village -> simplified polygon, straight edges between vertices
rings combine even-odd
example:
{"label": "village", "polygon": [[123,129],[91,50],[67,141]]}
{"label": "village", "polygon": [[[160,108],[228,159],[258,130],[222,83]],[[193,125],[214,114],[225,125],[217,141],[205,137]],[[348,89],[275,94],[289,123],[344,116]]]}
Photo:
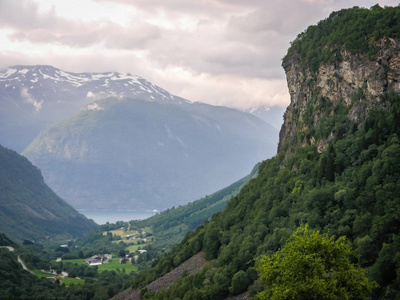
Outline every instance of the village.
{"label": "village", "polygon": [[[89,257],[76,259],[66,259],[59,257],[55,262],[62,262],[65,264],[71,264],[77,266],[85,265],[91,268],[94,267],[97,272],[101,273],[105,271],[122,271],[127,273],[136,272],[138,269],[137,264],[141,255],[145,254],[148,251],[142,247],[150,244],[155,240],[149,228],[137,230],[131,230],[129,226],[128,228],[120,227],[120,228],[102,232],[103,236],[109,236],[112,243],[124,244],[124,250],[122,250],[117,253],[97,253]],[[40,277],[43,277],[54,282],[58,282],[63,283],[68,286],[70,284],[83,284],[85,280],[71,273],[70,275],[66,272],[50,268],[51,269],[32,270],[34,271],[28,270],[28,271],[35,274]],[[58,246],[59,248],[69,249],[68,244],[63,244]]]}

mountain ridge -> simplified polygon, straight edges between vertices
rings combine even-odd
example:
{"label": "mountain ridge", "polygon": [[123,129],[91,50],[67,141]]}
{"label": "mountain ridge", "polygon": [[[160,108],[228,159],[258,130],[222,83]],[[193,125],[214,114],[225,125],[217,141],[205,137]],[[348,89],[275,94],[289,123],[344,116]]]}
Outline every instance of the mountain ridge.
{"label": "mountain ridge", "polygon": [[75,117],[52,125],[43,130],[23,153],[36,165],[40,167],[48,184],[60,195],[79,209],[88,208],[89,203],[96,207],[109,208],[117,203],[118,208],[131,207],[138,209],[160,210],[190,202],[223,188],[247,175],[256,163],[275,154],[277,141],[277,131],[257,117],[234,109],[201,103],[170,103],[127,98],[110,98],[96,101],[88,105]]}
{"label": "mountain ridge", "polygon": [[[2,105],[0,109],[0,143],[19,152],[23,151],[42,129],[52,124],[72,117],[89,104],[96,101],[112,97],[119,98],[133,98],[142,100],[182,104],[195,103],[189,100],[173,95],[143,78],[129,73],[108,72],[98,73],[76,73],[65,71],[49,65],[18,65],[9,67],[0,71],[0,101]],[[261,118],[266,122],[271,118],[272,123],[276,122],[276,116]]]}
{"label": "mountain ridge", "polygon": [[24,157],[18,154],[14,151],[0,146],[0,190],[2,191],[0,197],[0,232],[2,232],[14,240],[22,241],[23,239],[34,240],[44,240],[48,238],[52,238],[61,237],[66,239],[79,237],[84,233],[97,227],[95,223],[79,213],[54,193],[44,182],[40,170],[34,166]]}
{"label": "mountain ridge", "polygon": [[[113,72],[89,73],[90,72],[78,73],[64,71],[50,65],[16,65],[0,71],[0,82],[4,82],[5,88],[15,88],[21,83],[30,90],[34,90],[43,84],[43,80],[48,83],[51,87],[57,89],[58,83],[63,83],[61,90],[68,86],[73,86],[81,89],[86,92],[87,86],[94,90],[88,90],[86,96],[89,97],[95,97],[97,93],[102,94],[103,98],[115,95],[123,96],[127,93],[134,93],[130,95],[152,94],[156,94],[166,100],[173,100],[179,102],[189,102],[191,101],[172,95],[163,89],[154,85],[142,77],[126,73]],[[148,100],[154,99],[150,97]]]}

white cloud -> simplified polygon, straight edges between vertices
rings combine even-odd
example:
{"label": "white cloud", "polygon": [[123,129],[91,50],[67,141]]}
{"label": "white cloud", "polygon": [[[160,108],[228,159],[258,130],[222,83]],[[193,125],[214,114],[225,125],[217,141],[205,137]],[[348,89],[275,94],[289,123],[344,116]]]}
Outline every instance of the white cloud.
{"label": "white cloud", "polygon": [[24,87],[21,91],[21,95],[25,100],[28,103],[32,104],[34,108],[35,112],[37,112],[41,109],[43,104],[43,100],[39,101],[35,101],[37,100],[30,94],[28,89]]}
{"label": "white cloud", "polygon": [[[69,1],[49,0],[0,1],[0,67],[7,67],[14,64],[50,64],[68,71],[81,72],[95,72],[116,71],[137,74],[173,93],[191,100],[240,107],[256,103],[287,105],[289,100],[281,60],[292,40],[309,26],[328,16],[332,11],[357,5],[367,7],[374,5],[377,1],[363,0],[273,0],[269,1],[261,0],[200,0],[196,1],[178,0],[73,0]],[[398,5],[398,0],[380,0],[379,5]]]}

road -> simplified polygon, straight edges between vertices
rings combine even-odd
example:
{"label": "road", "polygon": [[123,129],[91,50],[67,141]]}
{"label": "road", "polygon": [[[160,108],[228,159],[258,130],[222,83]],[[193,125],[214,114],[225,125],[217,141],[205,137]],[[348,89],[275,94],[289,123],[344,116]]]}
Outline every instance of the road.
{"label": "road", "polygon": [[[29,270],[25,264],[21,259],[19,256],[17,256],[18,262],[22,265],[23,269],[24,269],[31,273],[31,274],[35,274],[33,272]],[[0,248],[7,248],[9,251],[14,252],[15,249],[13,247],[7,246],[0,246]]]}

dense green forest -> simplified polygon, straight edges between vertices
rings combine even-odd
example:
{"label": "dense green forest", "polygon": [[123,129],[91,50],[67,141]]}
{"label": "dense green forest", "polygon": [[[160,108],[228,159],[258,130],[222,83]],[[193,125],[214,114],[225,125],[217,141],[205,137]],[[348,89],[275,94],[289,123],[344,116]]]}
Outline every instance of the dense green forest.
{"label": "dense green forest", "polygon": [[[133,288],[139,288],[175,267],[199,251],[204,251],[209,263],[201,272],[182,278],[167,290],[156,293],[144,290],[143,299],[221,299],[247,291],[251,295],[263,292],[264,286],[257,272],[257,260],[262,255],[272,255],[284,246],[291,235],[302,224],[307,224],[311,228],[336,239],[345,236],[349,241],[356,254],[351,261],[367,271],[367,279],[380,285],[373,289],[371,295],[372,299],[397,299],[400,294],[400,131],[400,95],[388,90],[380,96],[379,104],[370,103],[368,117],[358,123],[350,121],[349,114],[353,103],[346,105],[342,103],[335,104],[328,99],[323,99],[325,104],[319,124],[309,123],[314,108],[320,104],[320,97],[311,97],[307,111],[299,111],[300,119],[297,128],[307,126],[307,130],[298,130],[299,135],[307,134],[315,140],[313,144],[303,144],[304,136],[298,136],[296,145],[286,144],[277,155],[261,164],[258,177],[252,180],[228,204],[225,210],[192,232],[151,270],[141,273],[133,282]],[[349,47],[353,52],[361,48],[359,54],[372,57],[376,43],[368,43],[374,30],[364,29],[367,23],[360,20],[367,19],[376,25],[376,39],[397,37],[398,32],[400,7],[383,9],[376,6],[369,10],[356,8],[333,13],[328,19],[309,29],[294,42],[288,53],[296,51],[303,56],[303,62],[310,65],[329,60],[319,57],[314,63],[309,59],[319,56],[303,52],[309,47],[321,52],[334,50],[335,45]],[[319,140],[325,140],[334,133],[321,154],[317,146]],[[355,101],[369,101],[360,93],[354,96]],[[360,48],[352,48],[346,40],[353,40]],[[359,42],[353,36],[365,38],[367,43]],[[314,33],[329,29],[323,36]],[[330,40],[329,32],[333,32],[334,42]]]}

